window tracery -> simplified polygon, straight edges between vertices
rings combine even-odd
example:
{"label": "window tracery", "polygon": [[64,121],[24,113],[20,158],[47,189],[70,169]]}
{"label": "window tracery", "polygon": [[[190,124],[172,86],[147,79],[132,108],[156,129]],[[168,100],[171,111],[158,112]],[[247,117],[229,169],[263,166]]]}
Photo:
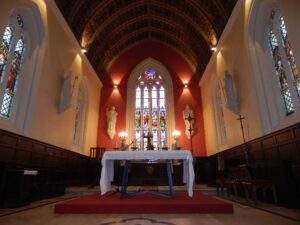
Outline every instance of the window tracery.
{"label": "window tracery", "polygon": [[[17,90],[18,83],[18,79],[20,75],[22,62],[24,54],[25,49],[24,40],[22,32],[23,26],[23,20],[19,14],[16,19],[17,19],[17,24],[16,28],[20,30],[20,32],[14,31],[10,24],[5,27],[0,48],[0,68],[1,90],[1,98],[0,105],[1,103],[0,114],[1,117],[9,118],[11,114],[11,110],[13,106],[13,102],[15,94]],[[15,44],[12,40],[16,40]],[[13,45],[15,47],[12,52]],[[5,85],[2,83],[6,81]]]}
{"label": "window tracery", "polygon": [[[292,47],[290,42],[288,38],[288,33],[283,16],[281,16],[277,19],[275,10],[271,11],[270,21],[271,21],[269,29],[268,40],[272,58],[274,63],[276,74],[278,78],[281,90],[281,94],[285,107],[286,114],[288,115],[294,112],[295,110],[294,100],[292,95],[293,87],[296,91],[300,101],[300,79],[299,74],[293,53]],[[293,85],[289,84],[289,79],[293,80]]]}
{"label": "window tracery", "polygon": [[147,68],[143,74],[139,76],[136,86],[135,93],[135,138],[138,149],[146,149],[147,140],[146,136],[149,134],[153,134],[153,145],[156,150],[166,146],[167,142],[167,132],[166,117],[167,115],[165,98],[166,100],[165,91],[165,86],[164,88],[162,77],[158,75],[156,71],[151,68]]}

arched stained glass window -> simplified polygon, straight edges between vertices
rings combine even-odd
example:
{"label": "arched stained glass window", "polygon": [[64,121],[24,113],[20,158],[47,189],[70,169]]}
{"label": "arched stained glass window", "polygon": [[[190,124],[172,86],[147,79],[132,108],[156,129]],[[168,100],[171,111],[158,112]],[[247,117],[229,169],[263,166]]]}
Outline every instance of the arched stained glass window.
{"label": "arched stained glass window", "polygon": [[293,77],[294,84],[297,91],[298,97],[300,100],[300,78],[299,73],[295,60],[293,53],[292,47],[290,42],[288,38],[288,34],[284,19],[281,15],[279,24],[280,30],[280,32],[281,36],[285,51],[286,57],[288,61]]}
{"label": "arched stained glass window", "polygon": [[225,123],[225,118],[224,113],[222,95],[223,97],[222,88],[222,84],[220,80],[217,84],[215,96],[215,108],[216,122],[217,130],[219,138],[219,145],[221,146],[225,144],[226,144],[227,139],[227,135]]}
{"label": "arched stained glass window", "polygon": [[0,79],[2,83],[2,79],[5,68],[7,62],[7,58],[11,47],[12,37],[12,28],[8,25],[7,25],[4,30],[4,32],[2,38],[0,49]]}
{"label": "arched stained glass window", "polygon": [[78,97],[76,106],[75,111],[75,119],[74,128],[73,143],[78,145],[80,141],[80,135],[82,128],[83,113],[84,107],[84,95],[83,90],[84,89],[80,88],[78,93]]}
{"label": "arched stained glass window", "polygon": [[159,149],[163,147],[167,144],[167,134],[166,117],[167,115],[165,98],[166,100],[165,90],[161,76],[158,75],[154,69],[149,68],[144,71],[138,79],[136,86],[135,93],[135,138],[137,146],[140,149],[146,150],[147,140],[146,136],[150,134],[153,136],[153,145],[155,150]]}
{"label": "arched stained glass window", "polygon": [[[271,21],[269,29],[269,33],[268,36],[271,53],[274,63],[276,74],[279,80],[281,90],[281,94],[284,102],[286,114],[288,115],[294,112],[295,110],[293,99],[291,92],[293,87],[289,82],[289,77],[292,73],[292,79],[299,98],[300,96],[300,82],[297,68],[290,43],[288,39],[288,34],[285,23],[283,17],[279,17],[279,21],[276,21],[276,12],[272,10],[270,19]],[[291,70],[288,69],[287,66],[289,66]]]}
{"label": "arched stained glass window", "polygon": [[[13,104],[13,100],[17,89],[18,78],[20,74],[20,70],[25,49],[24,44],[24,39],[22,35],[23,22],[22,18],[18,14],[17,18],[17,28],[21,31],[16,34],[17,36],[13,37],[14,33],[10,25],[7,25],[4,30],[2,41],[0,49],[0,69],[1,83],[5,82],[4,88],[1,88],[0,111],[0,116],[4,117],[9,118],[11,114],[11,109]],[[13,38],[17,41],[14,43],[12,42]],[[11,47],[14,46],[14,49]],[[3,87],[3,85],[0,86]]]}

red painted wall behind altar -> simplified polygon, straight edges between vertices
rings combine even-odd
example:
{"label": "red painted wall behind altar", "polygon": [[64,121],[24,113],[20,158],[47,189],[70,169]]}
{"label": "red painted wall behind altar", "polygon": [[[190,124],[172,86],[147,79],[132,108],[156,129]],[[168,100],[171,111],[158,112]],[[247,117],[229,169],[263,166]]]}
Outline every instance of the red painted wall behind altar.
{"label": "red painted wall behind altar", "polygon": [[[120,145],[117,135],[120,131],[126,130],[126,112],[127,82],[130,74],[137,64],[149,57],[161,62],[168,70],[172,77],[174,97],[175,117],[175,125],[176,129],[181,131],[181,136],[179,139],[180,146],[184,149],[190,149],[190,143],[185,134],[185,126],[182,114],[182,112],[188,103],[194,111],[195,121],[195,134],[193,138],[193,151],[195,156],[206,156],[206,151],[204,133],[204,128],[200,87],[198,86],[198,82],[194,82],[192,77],[193,73],[191,68],[184,58],[175,50],[161,43],[153,41],[145,41],[130,48],[116,59],[111,66],[108,72],[108,76],[103,81],[103,87],[101,91],[101,98],[100,113],[98,131],[98,146],[103,147],[107,149],[111,149]],[[106,109],[112,106],[115,106],[118,114],[116,128],[116,135],[112,141],[107,134]],[[183,81],[190,81],[189,86],[186,90],[183,85]],[[113,83],[119,83],[119,87],[117,90],[113,88]]]}

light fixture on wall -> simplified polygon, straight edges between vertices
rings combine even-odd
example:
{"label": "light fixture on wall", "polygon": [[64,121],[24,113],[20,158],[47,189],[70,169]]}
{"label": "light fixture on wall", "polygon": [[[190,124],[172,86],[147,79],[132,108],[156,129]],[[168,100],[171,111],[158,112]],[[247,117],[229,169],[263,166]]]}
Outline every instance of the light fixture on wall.
{"label": "light fixture on wall", "polygon": [[211,51],[216,52],[217,51],[217,47],[215,46],[211,46]]}
{"label": "light fixture on wall", "polygon": [[113,89],[116,89],[114,90],[118,89],[118,84],[113,84]]}
{"label": "light fixture on wall", "polygon": [[185,81],[184,86],[185,89],[188,88],[188,83],[186,82]]}
{"label": "light fixture on wall", "polygon": [[85,54],[87,51],[87,49],[83,47],[81,49],[81,53]]}

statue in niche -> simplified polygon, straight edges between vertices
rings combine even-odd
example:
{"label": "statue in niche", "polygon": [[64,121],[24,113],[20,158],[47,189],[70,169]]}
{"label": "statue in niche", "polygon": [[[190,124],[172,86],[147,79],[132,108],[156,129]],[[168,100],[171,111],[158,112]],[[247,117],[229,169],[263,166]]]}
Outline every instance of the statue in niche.
{"label": "statue in niche", "polygon": [[183,112],[183,117],[185,124],[185,133],[187,136],[189,140],[191,137],[194,133],[194,115],[193,111],[188,104],[187,106],[186,104],[185,110]]}
{"label": "statue in niche", "polygon": [[235,86],[233,78],[233,77],[226,69],[225,73],[224,80],[225,97],[226,107],[231,111],[236,114],[239,114],[239,105],[238,98],[236,93]]}
{"label": "statue in niche", "polygon": [[113,139],[116,132],[116,126],[117,116],[118,114],[114,106],[110,106],[112,107],[109,109],[107,108],[106,112],[107,120],[107,134],[109,135],[110,139]]}

